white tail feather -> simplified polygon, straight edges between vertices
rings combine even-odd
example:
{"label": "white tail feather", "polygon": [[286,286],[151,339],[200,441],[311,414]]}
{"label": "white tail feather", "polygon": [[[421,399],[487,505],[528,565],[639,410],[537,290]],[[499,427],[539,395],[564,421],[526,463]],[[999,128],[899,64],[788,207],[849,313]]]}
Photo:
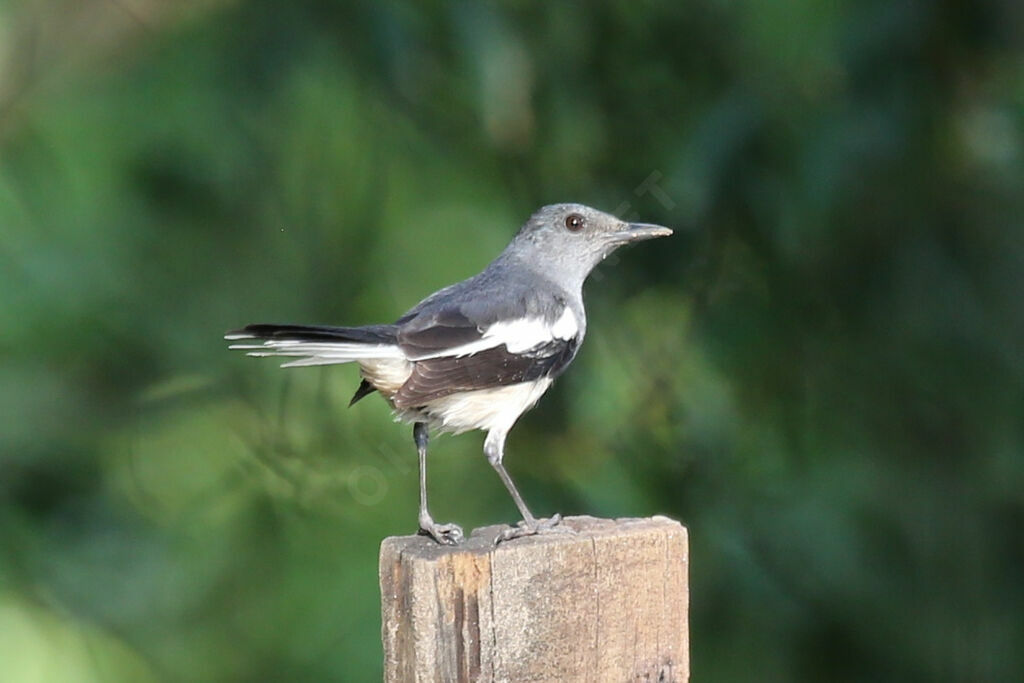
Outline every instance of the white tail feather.
{"label": "white tail feather", "polygon": [[349,361],[332,358],[328,358],[320,356],[315,356],[311,357],[306,357],[280,364],[280,367],[287,368],[328,365],[344,363]]}
{"label": "white tail feather", "polygon": [[294,357],[299,359],[285,363],[281,367],[295,367],[336,364],[358,361],[373,360],[405,360],[406,356],[398,346],[389,344],[364,344],[352,342],[332,342],[270,339],[260,344],[235,344],[230,346],[231,349],[247,351],[247,355],[257,357],[269,357],[273,356]]}

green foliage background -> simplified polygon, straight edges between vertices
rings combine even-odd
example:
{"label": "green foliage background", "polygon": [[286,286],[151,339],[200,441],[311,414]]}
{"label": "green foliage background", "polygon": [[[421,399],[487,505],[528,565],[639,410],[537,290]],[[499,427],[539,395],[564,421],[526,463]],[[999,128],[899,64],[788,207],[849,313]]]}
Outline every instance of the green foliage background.
{"label": "green foliage background", "polygon": [[[0,3],[0,678],[12,681],[374,680],[380,670],[376,551],[381,537],[415,531],[416,475],[411,436],[376,398],[344,409],[358,378],[353,367],[286,371],[227,352],[223,331],[256,320],[358,324],[391,320],[432,290],[480,270],[539,204],[576,200],[676,229],[676,237],[627,250],[601,267],[587,287],[591,332],[575,365],[512,434],[507,462],[536,511],[617,517],[669,514],[689,525],[692,544],[692,667],[697,681],[1012,681],[1024,675],[1024,64],[1021,5],[1011,0],[813,0],[566,3],[40,1]],[[435,517],[470,527],[515,519],[514,507],[480,453],[480,435],[434,440],[431,481]]]}

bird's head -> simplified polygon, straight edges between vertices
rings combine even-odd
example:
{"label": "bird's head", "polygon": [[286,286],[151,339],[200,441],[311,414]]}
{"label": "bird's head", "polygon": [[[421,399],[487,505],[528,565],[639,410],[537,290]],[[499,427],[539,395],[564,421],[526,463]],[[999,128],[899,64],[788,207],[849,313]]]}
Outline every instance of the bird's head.
{"label": "bird's head", "polygon": [[671,235],[672,230],[663,226],[623,221],[615,216],[581,204],[566,203],[544,206],[533,214],[510,245],[509,250],[527,262],[537,267],[545,274],[557,278],[578,279],[580,285],[592,269],[617,248],[632,242]]}

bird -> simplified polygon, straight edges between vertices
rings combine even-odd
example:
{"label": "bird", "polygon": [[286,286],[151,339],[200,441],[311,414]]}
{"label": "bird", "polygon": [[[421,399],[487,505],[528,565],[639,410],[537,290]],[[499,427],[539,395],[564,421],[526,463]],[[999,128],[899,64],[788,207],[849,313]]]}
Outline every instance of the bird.
{"label": "bird", "polygon": [[349,406],[376,392],[383,396],[399,421],[411,424],[419,463],[419,532],[442,545],[458,545],[465,536],[457,523],[436,523],[429,512],[427,497],[427,453],[430,430],[457,434],[476,429],[486,432],[482,451],[515,502],[522,520],[502,533],[498,542],[559,529],[560,515],[539,519],[531,513],[503,463],[506,437],[521,415],[532,408],[575,358],[586,335],[587,323],[582,290],[589,273],[617,248],[634,242],[671,235],[673,230],[656,224],[630,222],[580,203],[563,203],[544,206],[531,215],[504,250],[478,274],[430,294],[393,323],[349,327],[281,324],[251,324],[224,335],[231,347],[257,357],[285,357],[284,368],[357,363],[362,377]]}

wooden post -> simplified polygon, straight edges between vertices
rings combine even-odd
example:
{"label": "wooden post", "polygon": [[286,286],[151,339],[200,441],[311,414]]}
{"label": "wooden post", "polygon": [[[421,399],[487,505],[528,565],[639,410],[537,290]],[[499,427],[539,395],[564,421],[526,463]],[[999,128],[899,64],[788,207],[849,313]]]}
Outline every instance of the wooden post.
{"label": "wooden post", "polygon": [[554,682],[634,681],[667,682],[688,680],[688,548],[686,528],[667,518],[607,520],[588,517],[569,517],[562,524],[576,533],[554,533],[518,539],[495,546],[492,541],[505,526],[479,528],[459,547],[443,547],[422,536],[391,537],[382,542],[380,560],[385,682],[509,681]]}

